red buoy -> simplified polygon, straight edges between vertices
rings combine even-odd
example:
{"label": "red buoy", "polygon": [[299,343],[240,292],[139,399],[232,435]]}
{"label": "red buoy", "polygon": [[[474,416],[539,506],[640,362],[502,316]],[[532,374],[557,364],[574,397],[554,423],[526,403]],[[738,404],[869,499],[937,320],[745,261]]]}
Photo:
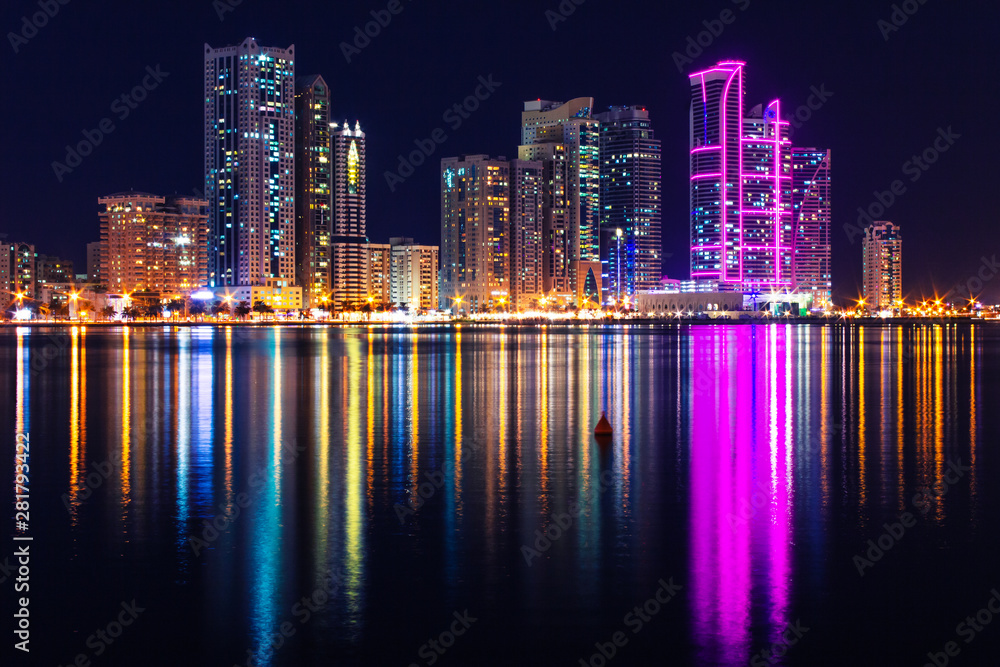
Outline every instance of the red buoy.
{"label": "red buoy", "polygon": [[596,436],[608,436],[613,434],[613,429],[604,412],[602,410],[602,415],[598,423],[595,428],[594,432]]}

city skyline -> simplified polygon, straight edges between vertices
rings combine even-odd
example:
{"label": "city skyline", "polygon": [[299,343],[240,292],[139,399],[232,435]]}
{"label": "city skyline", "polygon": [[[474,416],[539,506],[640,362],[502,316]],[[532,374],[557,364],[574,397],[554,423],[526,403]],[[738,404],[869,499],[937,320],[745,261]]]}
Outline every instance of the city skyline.
{"label": "city skyline", "polygon": [[[686,72],[728,57],[754,63],[753,99],[781,97],[792,117],[796,145],[823,145],[838,153],[837,212],[832,235],[837,299],[856,297],[863,287],[857,251],[863,232],[853,233],[859,207],[868,211],[897,179],[907,188],[884,215],[920,232],[908,245],[908,258],[926,270],[908,275],[906,289],[911,297],[944,291],[973,274],[982,261],[980,248],[940,229],[939,220],[957,217],[973,232],[986,230],[989,218],[981,202],[957,196],[962,190],[981,191],[992,138],[976,129],[985,121],[960,114],[973,90],[988,91],[995,83],[973,83],[963,68],[947,68],[948,96],[939,99],[918,81],[939,79],[944,70],[920,44],[940,44],[944,51],[963,34],[961,52],[979,41],[983,22],[959,23],[962,14],[946,14],[936,23],[936,10],[926,7],[906,25],[885,35],[876,24],[889,13],[858,2],[824,25],[825,35],[851,37],[858,45],[845,64],[824,54],[823,42],[792,33],[782,48],[759,41],[758,29],[775,21],[793,25],[804,9],[775,10],[763,4],[752,5],[709,46],[690,49],[686,38],[697,37],[710,17],[703,9],[683,8],[671,13],[665,35],[654,44],[632,39],[636,53],[659,65],[655,79],[623,68],[619,60],[557,79],[549,72],[494,65],[483,47],[429,100],[413,94],[426,80],[383,67],[388,56],[381,44],[426,46],[422,34],[445,9],[403,13],[374,43],[347,61],[337,46],[350,40],[355,22],[364,25],[365,11],[344,18],[349,24],[320,49],[316,28],[297,19],[297,10],[274,17],[265,36],[260,11],[245,5],[219,18],[209,6],[206,20],[192,41],[152,39],[140,44],[90,44],[99,55],[125,49],[133,70],[124,67],[100,87],[75,86],[77,104],[61,113],[74,120],[65,131],[47,131],[22,168],[8,171],[5,181],[21,191],[62,193],[46,211],[54,226],[66,228],[46,251],[84,263],[84,244],[96,238],[91,201],[101,193],[129,190],[189,194],[202,188],[192,175],[200,172],[201,152],[180,142],[200,125],[199,110],[191,105],[192,88],[190,50],[206,43],[236,43],[249,33],[270,44],[293,44],[309,62],[308,72],[322,72],[334,90],[333,117],[361,118],[379,132],[379,141],[369,149],[369,177],[380,196],[371,201],[370,238],[382,240],[400,232],[430,242],[439,224],[436,193],[426,187],[437,180],[434,167],[422,166],[392,194],[384,184],[384,174],[440,121],[440,112],[473,92],[477,76],[493,74],[504,85],[455,131],[448,127],[448,143],[433,156],[479,152],[510,154],[511,131],[492,132],[525,99],[540,96],[567,99],[582,89],[595,96],[597,111],[622,100],[641,103],[653,111],[664,146],[664,273],[684,276],[684,230],[677,229],[687,198],[677,190],[675,174],[683,165],[682,139],[664,131],[686,115]],[[112,97],[142,81],[146,65],[155,70],[159,62],[167,76],[124,121],[112,115],[116,130],[80,165],[57,181],[51,163],[65,163],[66,147],[84,138],[68,128],[96,128]],[[15,83],[40,65],[42,51],[62,48],[57,42],[65,28],[57,20],[18,52],[8,73]],[[599,21],[598,13],[583,7],[554,31],[539,11],[537,33],[556,39],[545,51],[562,47],[571,34]],[[962,136],[987,136],[985,141],[958,139],[953,149],[925,171],[912,162],[934,144],[939,129]],[[24,239],[31,217],[22,202],[15,202],[3,227],[10,240]],[[887,80],[878,74],[889,56],[913,63]],[[39,113],[20,114],[28,129],[44,118],[50,127],[62,127],[46,108]],[[148,144],[147,159],[132,164],[124,157],[138,140]],[[889,134],[861,118],[894,118]],[[412,229],[392,229],[403,211],[411,211]],[[369,85],[374,71],[387,71],[386,87]],[[399,108],[403,101],[418,113],[388,114],[380,109]],[[1000,298],[999,287],[989,282],[983,290]],[[917,119],[919,108],[933,108],[933,115]],[[469,10],[460,10],[450,21],[461,22]],[[623,29],[617,24],[608,28],[609,39]],[[509,24],[500,16],[495,31]],[[175,19],[157,16],[167,26]]]}

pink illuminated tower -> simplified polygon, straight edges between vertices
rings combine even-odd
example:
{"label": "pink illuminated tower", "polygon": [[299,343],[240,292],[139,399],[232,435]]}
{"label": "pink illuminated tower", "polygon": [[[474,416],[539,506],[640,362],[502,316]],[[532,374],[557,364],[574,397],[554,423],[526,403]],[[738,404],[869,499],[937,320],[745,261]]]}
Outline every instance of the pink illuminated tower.
{"label": "pink illuminated tower", "polygon": [[792,227],[792,153],[788,122],[781,119],[780,101],[775,100],[765,107],[758,106],[748,112],[745,108],[744,61],[722,61],[713,67],[690,75],[692,97],[690,126],[691,278],[718,281],[720,291],[784,291],[794,289],[794,261]]}

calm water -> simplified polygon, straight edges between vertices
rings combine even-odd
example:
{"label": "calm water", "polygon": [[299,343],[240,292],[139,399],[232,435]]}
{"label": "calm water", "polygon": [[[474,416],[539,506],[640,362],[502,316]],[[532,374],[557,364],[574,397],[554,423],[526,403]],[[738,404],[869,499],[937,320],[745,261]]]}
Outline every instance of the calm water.
{"label": "calm water", "polygon": [[[1000,618],[974,632],[958,623],[984,609],[1000,582],[998,411],[1000,327],[711,326],[586,329],[119,329],[0,331],[0,420],[12,479],[15,433],[30,432],[31,665],[69,665],[81,654],[95,665],[596,665],[639,665],[923,665],[954,640],[958,657],[939,656],[956,665],[997,665]],[[4,651],[13,643],[14,573],[3,582]],[[14,491],[4,485],[8,513],[0,559],[14,552]],[[604,409],[616,428],[610,442],[598,443],[591,432]]]}

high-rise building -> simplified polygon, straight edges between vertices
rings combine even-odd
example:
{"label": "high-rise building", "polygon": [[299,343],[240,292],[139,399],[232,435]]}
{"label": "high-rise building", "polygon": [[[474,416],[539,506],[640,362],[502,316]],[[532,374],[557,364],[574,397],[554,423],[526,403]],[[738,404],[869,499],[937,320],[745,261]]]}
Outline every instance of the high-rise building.
{"label": "high-rise building", "polygon": [[827,308],[831,306],[832,286],[831,259],[832,194],[831,177],[831,151],[811,148],[793,148],[793,204],[795,292],[813,293],[813,306]]}
{"label": "high-rise building", "polygon": [[510,163],[503,157],[495,159],[482,154],[442,159],[442,226],[440,303],[442,309],[475,313],[501,306],[509,301],[510,250],[509,245],[510,197]]}
{"label": "high-rise building", "polygon": [[204,47],[205,90],[205,192],[210,204],[210,280],[214,286],[271,284],[276,287],[292,286],[295,280],[295,100],[294,45],[285,49],[261,46],[251,37],[238,45],[220,48]]}
{"label": "high-rise building", "polygon": [[97,280],[107,287],[109,291],[118,293],[155,292],[165,295],[188,294],[208,285],[209,204],[207,200],[176,196],[166,197],[130,191],[99,198],[101,238],[101,253]]}
{"label": "high-rise building", "polygon": [[36,253],[34,246],[26,243],[13,243],[9,244],[0,244],[0,310],[4,311],[28,304],[35,300],[37,295]]}
{"label": "high-rise building", "polygon": [[438,308],[438,246],[416,245],[411,238],[391,238],[390,242],[391,250],[391,277],[390,296],[393,306],[406,308],[411,311],[433,310]]}
{"label": "high-rise building", "polygon": [[592,117],[593,98],[580,97],[566,103],[538,100],[525,102],[521,124],[522,134],[519,155],[520,160],[543,161],[545,174],[543,240],[545,272],[544,289],[548,293],[579,305],[589,301],[597,306],[601,299],[600,240],[599,236],[600,144],[599,122]]}
{"label": "high-rise building", "polygon": [[74,284],[76,280],[75,268],[73,260],[66,260],[56,256],[38,254],[36,258],[36,278],[38,286],[58,284]]}
{"label": "high-rise building", "polygon": [[863,279],[865,304],[869,312],[875,314],[899,307],[899,303],[902,298],[902,264],[901,249],[902,243],[899,226],[887,221],[878,221],[866,229],[863,247]]}
{"label": "high-rise building", "polygon": [[330,121],[330,89],[320,75],[299,78],[297,83],[295,113],[296,197],[296,280],[303,289],[309,303],[316,305],[332,294],[331,230],[333,213],[331,193],[333,164],[331,152]]}
{"label": "high-rise building", "polygon": [[659,288],[662,275],[661,196],[661,142],[655,138],[648,112],[644,107],[611,107],[609,111],[595,116],[600,123],[600,220],[605,300],[618,302],[633,297],[637,291],[651,291]]}
{"label": "high-rise building", "polygon": [[391,261],[392,247],[388,244],[378,244],[370,243],[366,245],[367,261],[366,293],[372,300],[372,304],[376,307],[387,309],[392,308],[391,293]]}
{"label": "high-rise building", "polygon": [[357,121],[353,130],[346,121],[341,126],[331,125],[332,156],[333,162],[333,195],[334,225],[332,241],[333,291],[336,310],[346,310],[359,307],[367,302],[368,244],[366,222],[366,136]]}
{"label": "high-rise building", "polygon": [[544,296],[543,220],[544,184],[544,167],[542,162],[515,160],[510,162],[510,178],[509,255],[510,267],[509,294],[512,309],[524,311],[536,305]]}
{"label": "high-rise building", "polygon": [[96,242],[88,243],[86,248],[87,254],[87,281],[92,283],[97,281],[100,270],[101,244],[100,240]]}
{"label": "high-rise building", "polygon": [[744,105],[744,62],[724,61],[711,68],[690,75],[691,96],[690,145],[691,278],[718,281],[722,290],[781,291],[794,289],[792,215],[792,164],[788,122],[781,119],[779,100],[747,111]]}

